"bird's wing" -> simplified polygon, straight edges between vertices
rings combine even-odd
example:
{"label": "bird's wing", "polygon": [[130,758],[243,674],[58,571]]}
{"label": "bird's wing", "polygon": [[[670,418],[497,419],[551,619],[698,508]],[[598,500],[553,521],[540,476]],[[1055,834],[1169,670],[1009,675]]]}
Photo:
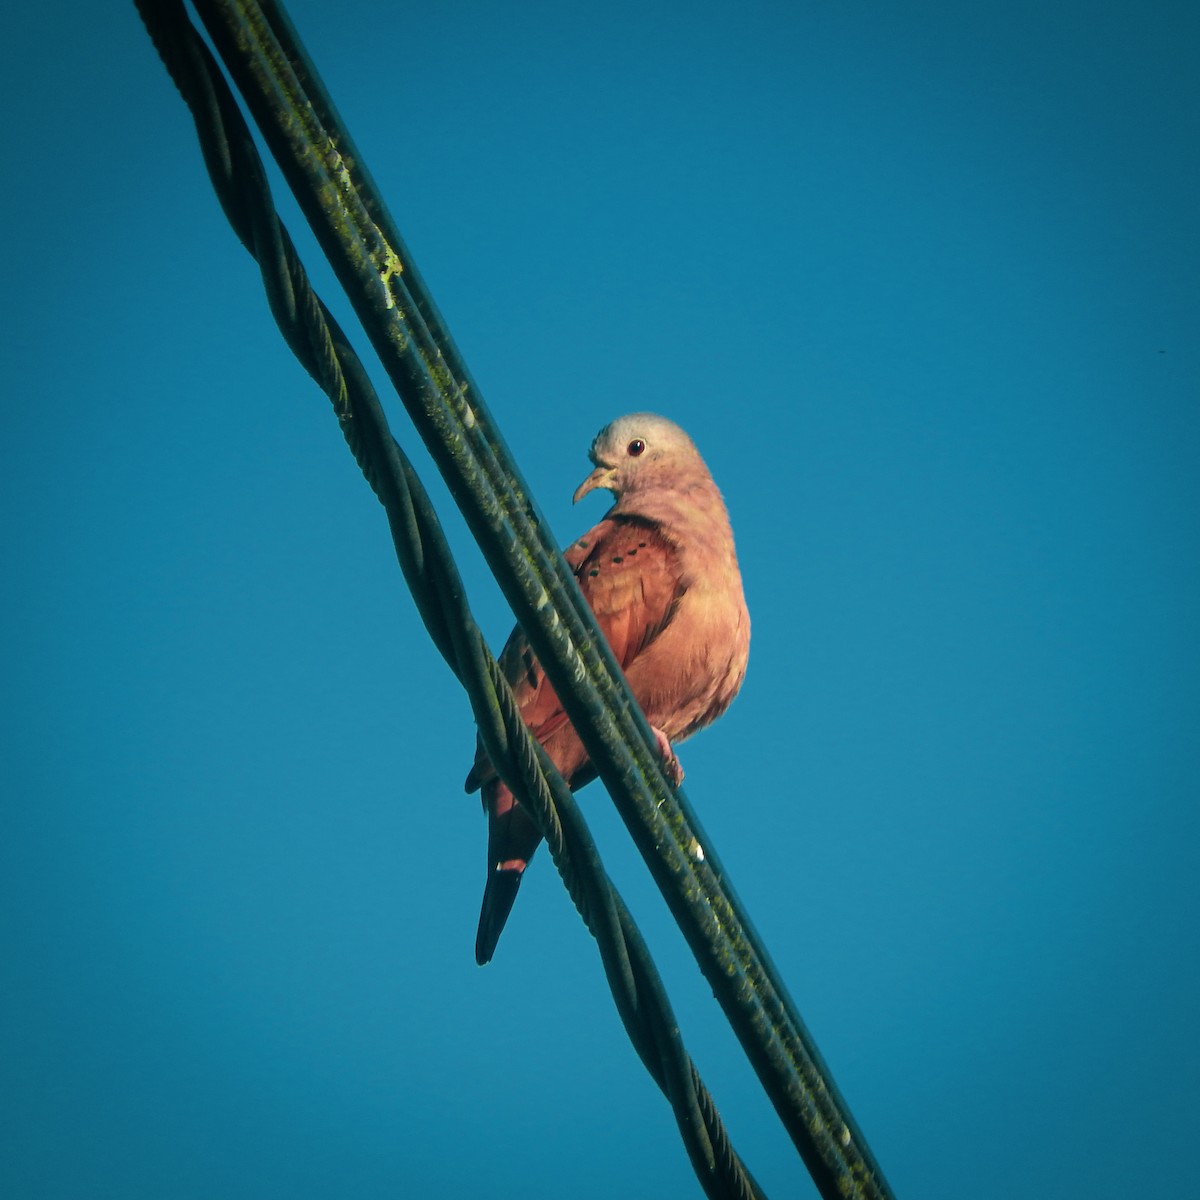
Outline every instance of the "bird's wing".
{"label": "bird's wing", "polygon": [[[621,668],[626,671],[635,659],[667,627],[684,591],[678,551],[653,522],[609,516],[568,548],[564,555]],[[534,737],[543,743],[567,722],[566,713],[519,625],[507,641],[498,663],[512,687],[521,715]],[[493,774],[481,748],[466,785],[471,791]]]}
{"label": "bird's wing", "polygon": [[[581,590],[622,669],[627,669],[634,659],[667,626],[682,594],[678,553],[653,524],[608,517],[567,549],[565,556],[577,579]],[[563,708],[519,627],[510,638],[500,662],[514,692],[524,720],[538,741],[544,740],[567,720]]]}
{"label": "bird's wing", "polygon": [[610,516],[572,546],[566,556],[574,568],[579,585],[622,669],[626,671],[637,657],[668,626],[684,592],[679,552],[652,521]]}

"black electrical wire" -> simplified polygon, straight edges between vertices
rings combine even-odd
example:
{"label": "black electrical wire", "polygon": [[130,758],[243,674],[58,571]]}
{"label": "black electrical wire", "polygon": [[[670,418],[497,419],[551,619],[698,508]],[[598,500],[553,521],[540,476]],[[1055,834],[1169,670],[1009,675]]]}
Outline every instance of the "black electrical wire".
{"label": "black electrical wire", "polygon": [[[823,1197],[887,1197],[891,1193],[685,798],[664,780],[651,737],[557,550],[543,534],[544,524],[357,152],[280,6],[267,0],[197,0],[198,11],[325,250],[414,423],[439,467],[687,938],[707,978]],[[483,649],[478,633],[446,618],[442,602],[416,599],[439,648],[467,685],[488,750],[502,777],[524,798],[538,787],[519,765],[532,754],[520,725],[487,727],[503,706],[499,700],[478,698],[461,668]],[[387,509],[402,566],[417,550],[400,548],[399,535],[424,521],[413,502],[400,499],[396,478],[412,475],[387,432],[359,433],[353,410],[342,411],[345,383],[331,392],[352,450]],[[179,0],[139,0],[139,8],[193,112],[201,135],[236,104],[197,85],[196,52],[177,29],[188,24]],[[703,1125],[712,1100],[684,1082],[695,1071],[661,1042],[658,1065],[676,1064],[658,1079],[672,1101],[694,1165],[716,1163],[727,1153],[688,1134]],[[274,248],[286,260],[295,256],[270,219],[254,208],[240,229],[234,216],[266,179],[254,178],[221,202],[251,251]],[[309,324],[324,308],[263,267],[276,318],[298,312]],[[597,905],[594,891],[571,889],[580,911],[602,928],[627,919],[615,897]],[[245,131],[204,147],[213,182],[229,178],[232,146],[251,139]],[[334,326],[305,364],[323,386],[330,352],[347,348]],[[604,961],[610,978],[629,978],[629,948]],[[635,1045],[653,1074],[648,1043],[621,1010]],[[559,814],[574,811],[569,791],[558,781]],[[532,805],[553,834],[553,817],[536,801]],[[441,589],[461,594],[461,584],[442,582]],[[299,335],[284,328],[293,350]]]}
{"label": "black electrical wire", "polygon": [[733,1150],[711,1099],[682,1046],[677,1026],[656,971],[634,923],[610,883],[569,789],[527,732],[507,684],[470,614],[461,582],[435,514],[414,469],[388,431],[385,417],[367,375],[337,324],[312,291],[287,234],[277,218],[253,143],[207,49],[190,28],[157,24],[153,18],[147,22],[172,73],[192,105],[215,184],[237,233],[259,262],[273,311],[290,346],[330,397],[356,459],[386,509],[401,566],[434,642],[466,687],[490,753],[506,780],[521,794],[545,832],[550,853],[584,919],[597,938],[618,1009],[643,1062],[672,1103],[694,1169],[709,1196],[756,1200],[763,1195]]}

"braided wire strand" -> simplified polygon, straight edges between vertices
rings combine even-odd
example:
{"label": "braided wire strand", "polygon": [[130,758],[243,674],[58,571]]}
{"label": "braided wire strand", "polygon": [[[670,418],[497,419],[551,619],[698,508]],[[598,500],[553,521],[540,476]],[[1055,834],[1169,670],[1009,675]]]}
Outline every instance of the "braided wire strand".
{"label": "braided wire strand", "polygon": [[468,692],[485,744],[498,772],[531,810],[575,906],[597,940],[617,1006],[635,1049],[674,1109],[687,1151],[707,1196],[755,1200],[763,1195],[731,1145],[714,1103],[683,1047],[665,992],[639,931],[605,873],[572,793],[521,720],[511,690],[471,616],[459,576],[434,511],[414,468],[388,431],[385,415],[364,368],[333,316],[313,291],[289,235],[272,208],[266,175],[249,132],[208,49],[196,35],[178,3],[138,0],[138,7],[166,66],[193,112],[210,176],[233,230],[259,264],[271,310],[290,348],[330,399],[353,456],[386,511],[400,564],[431,637]]}

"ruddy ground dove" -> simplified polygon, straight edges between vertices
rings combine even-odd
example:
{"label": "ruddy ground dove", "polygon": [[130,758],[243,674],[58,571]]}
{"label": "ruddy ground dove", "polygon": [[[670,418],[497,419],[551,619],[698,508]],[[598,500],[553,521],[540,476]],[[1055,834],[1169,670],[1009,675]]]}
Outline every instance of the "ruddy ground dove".
{"label": "ruddy ground dove", "polygon": [[[750,627],[727,511],[705,464],[684,430],[658,415],[639,413],[619,418],[598,433],[588,453],[596,468],[573,495],[576,502],[596,487],[613,492],[615,503],[602,520],[564,553],[637,701],[656,734],[668,775],[683,777],[671,747],[722,715],[740,688],[747,664]],[[489,823],[488,874],[476,943],[476,959],[482,965],[490,960],[515,898],[524,871],[541,838],[534,821],[495,773],[481,744],[465,786],[469,792],[480,788]],[[587,753],[519,627],[511,635],[499,660],[526,723],[569,785],[592,778]]]}

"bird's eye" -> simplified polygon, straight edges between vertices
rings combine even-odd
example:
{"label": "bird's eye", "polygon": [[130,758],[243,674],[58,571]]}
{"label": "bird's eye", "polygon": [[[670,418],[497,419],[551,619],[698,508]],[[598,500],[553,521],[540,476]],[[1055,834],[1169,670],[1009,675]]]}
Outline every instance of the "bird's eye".
{"label": "bird's eye", "polygon": [[633,439],[628,443],[627,452],[631,457],[635,457],[639,456],[645,451],[646,447],[644,440],[640,439]]}

